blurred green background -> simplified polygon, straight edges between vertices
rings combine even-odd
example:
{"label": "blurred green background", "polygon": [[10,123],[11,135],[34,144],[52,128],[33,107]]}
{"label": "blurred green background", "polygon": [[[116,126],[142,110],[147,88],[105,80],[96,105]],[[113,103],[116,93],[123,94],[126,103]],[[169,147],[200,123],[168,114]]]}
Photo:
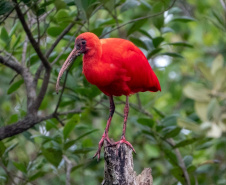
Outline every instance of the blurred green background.
{"label": "blurred green background", "polygon": [[[104,168],[103,151],[99,163],[92,157],[95,153],[107,121],[109,109],[109,99],[95,87],[87,82],[82,72],[82,57],[77,58],[68,74],[62,98],[55,91],[56,81],[60,68],[74,46],[74,40],[80,33],[88,31],[95,33],[100,37],[118,37],[130,40],[145,53],[160,82],[163,91],[155,93],[145,92],[130,96],[130,110],[126,133],[127,139],[134,147],[137,153],[134,157],[134,168],[138,174],[146,167],[151,167],[155,185],[178,185],[182,184],[203,185],[226,185],[226,65],[226,0],[207,0],[203,1],[187,0],[164,0],[158,1],[150,0],[41,0],[20,0],[19,6],[33,36],[39,44],[42,53],[46,53],[58,38],[59,41],[47,60],[53,65],[47,91],[38,111],[38,115],[46,116],[53,113],[58,103],[57,118],[48,119],[20,134],[0,141],[0,184],[65,184],[68,164],[64,158],[68,158],[72,166],[70,178],[71,184],[78,184],[91,185],[101,184],[104,174]],[[40,59],[28,39],[15,10],[15,2],[4,0],[0,1],[0,55],[6,57],[13,56],[20,64],[24,64],[34,76],[41,63]],[[0,127],[12,124],[24,118],[27,113],[27,97],[23,78],[4,64],[0,64]],[[116,108],[109,134],[115,141],[120,139],[122,128],[125,96],[115,98]],[[38,81],[36,91],[39,92],[44,78],[44,72],[41,72]],[[61,37],[62,33],[72,23],[68,33]],[[61,81],[62,87],[66,74]]]}

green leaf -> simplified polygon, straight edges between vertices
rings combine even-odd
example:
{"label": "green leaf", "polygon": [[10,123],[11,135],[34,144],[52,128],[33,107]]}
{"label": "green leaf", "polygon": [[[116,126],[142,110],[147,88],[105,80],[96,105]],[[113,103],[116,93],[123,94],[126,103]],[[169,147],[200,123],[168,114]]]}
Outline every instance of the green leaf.
{"label": "green leaf", "polygon": [[46,176],[46,172],[42,171],[38,171],[38,172],[28,178],[30,183],[32,181],[33,181],[39,178],[44,176],[45,174]]}
{"label": "green leaf", "polygon": [[195,101],[195,109],[196,113],[203,122],[207,121],[208,120],[207,117],[207,112],[208,102],[201,102]]}
{"label": "green leaf", "polygon": [[166,115],[158,109],[154,107],[153,106],[153,110],[162,118],[166,117]]}
{"label": "green leaf", "polygon": [[180,142],[175,145],[174,148],[183,147],[191,144],[198,141],[198,138],[190,138],[192,139],[187,139]]}
{"label": "green leaf", "polygon": [[79,119],[79,115],[74,115],[70,120],[65,126],[63,130],[64,139],[67,139],[69,135],[73,130],[75,126],[79,121],[80,117]]}
{"label": "green leaf", "polygon": [[173,166],[177,166],[177,159],[176,155],[172,152],[174,150],[171,150],[163,148],[163,150],[165,154],[165,156]]}
{"label": "green leaf", "polygon": [[162,29],[161,27],[161,32],[162,34],[174,32],[175,31],[171,28],[167,27],[163,27]]}
{"label": "green leaf", "polygon": [[19,118],[18,119],[18,114],[13,114],[9,117],[11,118],[7,121],[7,124],[11,124],[17,122]]}
{"label": "green leaf", "polygon": [[52,26],[48,28],[47,32],[50,36],[55,37],[56,37],[61,34],[61,33],[64,29],[64,28],[57,26]]}
{"label": "green leaf", "polygon": [[161,131],[163,131],[164,138],[171,138],[176,136],[180,133],[181,129],[181,128],[173,126],[169,127],[167,127]]}
{"label": "green leaf", "polygon": [[153,56],[158,53],[163,49],[161,48],[157,48],[153,50],[148,54],[147,59],[149,59]]}
{"label": "green leaf", "polygon": [[168,43],[167,45],[180,46],[184,47],[188,47],[193,48],[193,46],[192,45],[185,42],[176,42],[172,43]]}
{"label": "green leaf", "polygon": [[199,69],[204,77],[205,78],[210,81],[214,80],[213,79],[211,72],[210,73],[210,68],[208,68],[203,62],[199,62],[201,63],[197,63],[199,64],[197,65]]}
{"label": "green leaf", "polygon": [[224,86],[226,83],[225,84],[226,78],[226,68],[224,67],[220,68],[215,72],[214,79],[214,83],[213,81],[214,85],[214,89],[216,92],[220,91],[224,91]]}
{"label": "green leaf", "polygon": [[96,149],[92,148],[80,148],[82,149],[77,149],[72,153],[77,154],[86,154]]}
{"label": "green leaf", "polygon": [[177,53],[171,52],[164,52],[166,53],[161,53],[161,55],[166,55],[171,57],[180,58],[185,58],[183,56]]}
{"label": "green leaf", "polygon": [[12,49],[16,49],[15,48],[18,44],[19,42],[20,44],[21,35],[21,33],[18,37],[17,35],[15,42],[13,44],[13,40],[11,43],[12,45]]}
{"label": "green leaf", "polygon": [[0,159],[4,153],[6,149],[6,148],[3,142],[1,140],[0,143]]}
{"label": "green leaf", "polygon": [[197,166],[191,165],[190,166],[189,165],[187,169],[188,173],[190,173],[195,172],[197,168],[195,167]]}
{"label": "green leaf", "polygon": [[127,33],[127,37],[128,36],[135,32],[136,31],[138,31],[143,25],[147,20],[148,19],[145,19],[137,21],[134,23],[133,24],[129,29]]}
{"label": "green leaf", "polygon": [[56,19],[58,23],[65,22],[71,22],[72,20],[72,18],[69,14],[67,10],[63,9],[62,9],[58,11],[56,15]]}
{"label": "green leaf", "polygon": [[81,163],[83,164],[79,164],[75,166],[71,169],[71,173],[72,172],[84,166],[86,163]]}
{"label": "green leaf", "polygon": [[156,37],[152,39],[153,44],[156,49],[164,40],[164,38],[162,37]]}
{"label": "green leaf", "polygon": [[182,22],[187,23],[188,22],[195,21],[195,19],[190,17],[184,16],[180,16],[182,17],[176,17],[171,20],[171,22]]}
{"label": "green leaf", "polygon": [[12,2],[11,1],[1,0],[0,3],[0,15],[3,15],[10,12],[13,8],[14,7]]}
{"label": "green leaf", "polygon": [[215,75],[217,71],[217,70],[222,68],[224,64],[224,59],[222,55],[220,53],[214,60],[212,63],[211,72],[212,75]]}
{"label": "green leaf", "polygon": [[153,19],[153,23],[158,30],[162,30],[161,29],[164,25],[164,16],[162,15],[158,15],[160,16],[155,17],[155,19]]}
{"label": "green leaf", "polygon": [[54,1],[55,6],[57,10],[57,11],[61,9],[65,9],[66,7],[66,3],[62,0],[56,0],[58,1]]}
{"label": "green leaf", "polygon": [[223,17],[219,17],[221,16],[220,13],[221,12],[218,12],[215,10],[212,11],[214,17],[215,17],[217,21],[224,29],[222,30],[225,30],[225,22],[223,20],[225,19]]}
{"label": "green leaf", "polygon": [[181,118],[177,119],[177,125],[183,128],[194,131],[195,132],[200,132],[201,129],[200,128],[195,122],[189,119],[184,119]]}
{"label": "green leaf", "polygon": [[25,164],[21,163],[13,162],[13,164],[17,169],[26,174],[27,172],[27,170]]}
{"label": "green leaf", "polygon": [[1,41],[2,39],[7,45],[9,43],[10,39],[10,38],[6,29],[4,28],[6,27],[2,27],[0,37]]}
{"label": "green leaf", "polygon": [[42,150],[42,153],[45,158],[53,165],[57,168],[60,163],[62,159],[62,151],[57,149],[51,148],[44,148],[44,147],[40,150]]}
{"label": "green leaf", "polygon": [[210,100],[210,96],[209,95],[210,91],[202,84],[198,83],[190,83],[188,84],[184,87],[183,92],[187,97],[200,102],[208,102]]}
{"label": "green leaf", "polygon": [[139,29],[139,32],[146,36],[152,40],[153,39],[151,35],[145,30],[143,29]]}
{"label": "green leaf", "polygon": [[10,94],[14,92],[18,89],[19,89],[19,88],[24,82],[24,80],[20,80],[16,82],[11,85],[7,92],[7,94]]}
{"label": "green leaf", "polygon": [[19,25],[19,21],[15,23],[9,33],[9,37],[13,37],[12,36],[16,31],[18,29],[17,26]]}
{"label": "green leaf", "polygon": [[54,128],[54,129],[58,129],[55,122],[52,120],[47,120],[46,123],[46,130],[49,131]]}
{"label": "green leaf", "polygon": [[177,114],[173,114],[173,115],[166,116],[165,118],[161,120],[161,124],[168,127],[169,126],[176,126],[177,125],[177,121],[178,115]]}
{"label": "green leaf", "polygon": [[170,173],[179,181],[183,184],[184,184],[184,178],[183,177],[184,175],[182,170],[181,167],[174,167],[174,168],[170,170]]}
{"label": "green leaf", "polygon": [[136,7],[140,5],[140,2],[136,0],[126,0],[125,4],[124,2],[120,9],[121,14],[122,13],[126,11]]}
{"label": "green leaf", "polygon": [[185,164],[186,168],[187,167],[192,164],[193,158],[191,155],[186,155],[183,160]]}
{"label": "green leaf", "polygon": [[148,49],[144,42],[141,40],[134,37],[130,37],[130,41],[132,42],[137,46],[146,50]]}
{"label": "green leaf", "polygon": [[155,124],[154,120],[149,118],[138,118],[137,122],[142,125],[147,126],[151,128],[153,128],[153,127]]}
{"label": "green leaf", "polygon": [[209,103],[209,104],[207,108],[207,114],[208,120],[213,120],[217,123],[219,121],[221,113],[221,108],[216,98],[212,98],[210,102]]}
{"label": "green leaf", "polygon": [[76,143],[78,141],[84,137],[91,134],[92,133],[97,131],[100,129],[94,129],[92,130],[87,132],[81,135],[74,140],[71,140],[65,143],[64,148],[64,150],[66,150]]}
{"label": "green leaf", "polygon": [[12,150],[16,147],[17,147],[18,143],[15,143],[10,146],[6,148],[5,153],[6,154]]}

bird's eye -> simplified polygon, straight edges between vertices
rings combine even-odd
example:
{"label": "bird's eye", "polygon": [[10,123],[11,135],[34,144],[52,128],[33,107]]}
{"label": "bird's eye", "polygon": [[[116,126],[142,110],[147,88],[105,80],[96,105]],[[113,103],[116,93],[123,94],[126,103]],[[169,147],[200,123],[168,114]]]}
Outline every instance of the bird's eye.
{"label": "bird's eye", "polygon": [[84,45],[86,44],[86,43],[85,39],[84,41],[81,42],[83,46]]}

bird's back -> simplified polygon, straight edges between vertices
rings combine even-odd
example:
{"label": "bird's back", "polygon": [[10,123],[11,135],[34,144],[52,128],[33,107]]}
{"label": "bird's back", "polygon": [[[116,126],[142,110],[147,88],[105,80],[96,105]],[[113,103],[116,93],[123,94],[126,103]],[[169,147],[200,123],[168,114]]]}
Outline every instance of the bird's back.
{"label": "bird's back", "polygon": [[[114,79],[110,84],[103,86],[98,86],[105,94],[118,96],[123,95],[127,95],[142,91],[142,92],[147,91],[152,91],[154,92],[160,90],[161,92],[161,88],[157,77],[156,76],[142,51],[131,42],[127,40],[123,39],[115,38],[110,38],[106,39],[102,39],[100,40],[102,47],[102,57],[101,59],[102,63],[106,63],[113,67],[117,70],[117,73],[108,73],[110,78]],[[115,75],[113,77],[109,75]]]}

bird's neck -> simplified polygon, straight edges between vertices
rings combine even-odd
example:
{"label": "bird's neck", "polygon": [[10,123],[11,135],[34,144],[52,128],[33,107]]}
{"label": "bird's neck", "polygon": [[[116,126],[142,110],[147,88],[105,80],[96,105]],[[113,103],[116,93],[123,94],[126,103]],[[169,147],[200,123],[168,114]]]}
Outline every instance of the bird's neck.
{"label": "bird's neck", "polygon": [[95,65],[100,61],[102,53],[102,49],[101,44],[99,40],[99,38],[97,41],[93,42],[91,47],[89,47],[90,49],[89,48],[85,54],[84,53],[83,60],[83,67],[85,67],[85,68],[89,66],[90,67],[92,67],[92,65]]}
{"label": "bird's neck", "polygon": [[102,50],[100,42],[96,42],[92,47],[89,47],[92,49],[90,49],[84,54],[83,59],[83,72],[85,75],[88,81],[91,83],[93,78],[96,74],[96,69],[97,65],[98,67],[101,62],[101,60]]}

